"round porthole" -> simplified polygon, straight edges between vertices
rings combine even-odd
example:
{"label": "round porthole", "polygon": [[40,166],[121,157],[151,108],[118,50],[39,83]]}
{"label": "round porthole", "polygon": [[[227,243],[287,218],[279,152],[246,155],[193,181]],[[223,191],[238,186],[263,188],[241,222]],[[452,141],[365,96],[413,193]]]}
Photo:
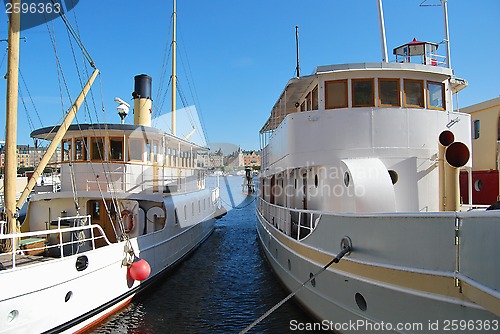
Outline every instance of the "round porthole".
{"label": "round porthole", "polygon": [[348,172],[345,172],[344,177],[344,183],[346,187],[348,187],[350,183],[350,176]]}
{"label": "round porthole", "polygon": [[365,299],[360,293],[356,293],[355,295],[355,299],[356,303],[360,310],[365,311],[367,310],[367,304]]}
{"label": "round porthole", "polygon": [[[316,286],[316,282],[314,277],[311,281],[311,284],[314,288]],[[310,273],[310,278],[312,278],[314,276],[313,273]]]}
{"label": "round porthole", "polygon": [[388,172],[390,176],[392,183],[392,184],[396,184],[398,181],[398,176],[397,172],[393,170],[389,170]]}
{"label": "round porthole", "polygon": [[474,183],[474,187],[477,192],[481,191],[483,186],[482,180],[476,180]]}

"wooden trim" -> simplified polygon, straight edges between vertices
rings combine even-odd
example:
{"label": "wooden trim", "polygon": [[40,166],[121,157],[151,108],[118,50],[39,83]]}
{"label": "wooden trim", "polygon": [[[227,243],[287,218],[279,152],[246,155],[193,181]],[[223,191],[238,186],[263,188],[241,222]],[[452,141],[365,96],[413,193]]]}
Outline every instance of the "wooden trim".
{"label": "wooden trim", "polygon": [[[424,86],[424,82],[423,80],[411,79],[403,79],[403,87],[404,101],[404,105],[405,107],[418,108],[425,108],[426,100],[425,102]],[[421,87],[420,96],[422,100],[422,105],[417,105],[409,104],[407,103],[406,84],[408,82],[417,82],[421,83]]]}
{"label": "wooden trim", "polygon": [[[123,137],[119,136],[112,136],[108,137],[108,160],[112,162],[116,162],[116,161],[120,162],[121,161],[125,161],[125,144],[124,146],[125,141]],[[122,145],[121,144],[122,159],[114,159],[112,158],[111,145],[111,141],[113,140],[117,140],[121,141]]]}
{"label": "wooden trim", "polygon": [[[351,79],[351,83],[352,97],[351,96],[352,102],[352,107],[374,107],[375,105],[375,91],[374,78],[361,78],[359,79]],[[371,103],[365,104],[355,104],[355,98],[354,100],[355,93],[354,84],[357,82],[370,82],[371,84],[371,88],[372,94]]]}
{"label": "wooden trim", "polygon": [[[444,83],[440,82],[432,81],[427,81],[426,88],[427,94],[427,103],[428,103],[427,107],[428,109],[439,110],[445,110],[446,105],[445,94],[445,87]],[[429,84],[431,84],[440,85],[442,89],[441,88],[442,102],[443,107],[435,107],[430,105],[430,95]]]}
{"label": "wooden trim", "polygon": [[[106,143],[105,136],[91,136],[93,137],[89,137],[90,141],[89,150],[89,160],[92,161],[106,161],[106,154],[105,149]],[[103,152],[101,152],[101,154],[100,158],[96,159],[93,158],[93,154],[94,154],[93,150],[94,150],[93,144],[95,139],[98,139],[96,138],[102,139],[102,148]]]}
{"label": "wooden trim", "polygon": [[[399,78],[378,78],[378,106],[385,107],[389,106],[390,107],[401,107],[401,79]],[[389,104],[383,104],[381,101],[381,82],[385,82],[384,81],[388,82],[391,81],[397,81],[398,99],[398,103],[397,105]]]}
{"label": "wooden trim", "polygon": [[[339,80],[333,80],[325,81],[324,89],[325,103],[325,109],[330,109],[347,108],[348,106],[348,80],[346,79],[341,79]],[[328,89],[328,85],[332,83],[343,83],[344,85],[345,90],[344,99],[344,104],[340,106],[329,107],[328,94],[327,95]]]}

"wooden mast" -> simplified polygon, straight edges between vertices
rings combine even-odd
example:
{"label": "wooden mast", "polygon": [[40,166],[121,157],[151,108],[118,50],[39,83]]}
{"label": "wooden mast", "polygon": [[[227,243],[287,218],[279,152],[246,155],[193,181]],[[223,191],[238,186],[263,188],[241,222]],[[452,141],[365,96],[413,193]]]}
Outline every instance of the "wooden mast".
{"label": "wooden mast", "polygon": [[176,74],[176,20],[177,16],[176,9],[176,0],[173,0],[173,24],[172,47],[172,135],[176,136],[176,93],[177,95],[176,88],[177,79]]}
{"label": "wooden mast", "polygon": [[[18,81],[20,29],[20,11],[13,11],[10,14],[8,33],[8,58],[7,81],[6,112],[5,172],[4,183],[5,181],[4,196],[4,207],[7,223],[7,233],[17,233],[16,185],[17,171],[17,123],[18,101]],[[7,251],[15,251],[17,247],[15,239],[13,243],[5,246]],[[21,0],[11,0],[12,8],[20,8]]]}

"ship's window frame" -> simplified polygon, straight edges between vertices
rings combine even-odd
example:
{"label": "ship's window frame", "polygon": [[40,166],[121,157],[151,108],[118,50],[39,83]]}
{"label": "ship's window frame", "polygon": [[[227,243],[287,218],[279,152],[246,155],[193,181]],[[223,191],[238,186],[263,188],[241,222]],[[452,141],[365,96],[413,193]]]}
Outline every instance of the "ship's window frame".
{"label": "ship's window frame", "polygon": [[[445,87],[444,83],[440,82],[431,81],[427,81],[427,94],[428,108],[431,109],[440,110],[444,110],[445,108]],[[440,87],[441,102],[440,105],[432,105],[431,91],[431,87]],[[440,92],[435,92],[438,93]]]}
{"label": "ship's window frame", "polygon": [[[400,107],[401,105],[401,89],[400,84],[401,86],[400,79],[398,78],[379,78],[378,81],[378,105],[381,106]],[[388,91],[387,87],[383,88],[383,83],[390,83],[388,82],[396,83],[397,87],[397,103],[395,104],[390,101],[387,101],[390,103],[383,103],[386,101],[383,101],[382,96],[384,95],[387,97],[394,98],[394,92],[391,87]],[[384,91],[387,94],[383,94]]]}
{"label": "ship's window frame", "polygon": [[[351,80],[352,100],[352,107],[375,107],[375,93],[374,78],[360,78]],[[369,83],[369,86],[361,87],[356,87],[356,85],[361,83]],[[369,92],[367,95],[365,89],[369,87]]]}
{"label": "ship's window frame", "polygon": [[300,106],[300,112],[306,111],[306,103],[307,102],[303,101]]}
{"label": "ship's window frame", "polygon": [[[324,89],[325,101],[325,109],[331,109],[348,108],[348,79],[341,79],[339,80],[331,80],[325,81]],[[344,91],[338,94],[336,86],[342,86]],[[336,101],[332,102],[332,100],[333,99]]]}
{"label": "ship's window frame", "polygon": [[61,161],[63,162],[67,161],[71,161],[72,147],[72,139],[61,140]]}
{"label": "ship's window frame", "polygon": [[474,120],[473,123],[473,139],[479,139],[480,137],[480,120]]}
{"label": "ship's window frame", "polygon": [[[124,161],[124,139],[125,138],[116,136],[117,137],[109,137],[109,145],[108,143],[109,149],[109,161]],[[118,143],[118,141],[121,145],[114,146],[113,143]],[[118,151],[115,150],[118,148]]]}
{"label": "ship's window frame", "polygon": [[306,103],[306,110],[308,111],[312,110],[312,103],[311,92],[310,92],[306,95],[305,99]]}
{"label": "ship's window frame", "polygon": [[92,136],[94,137],[90,137],[90,160],[93,161],[104,161],[105,153],[105,137],[101,136]]}
{"label": "ship's window frame", "polygon": [[[143,161],[143,155],[145,147],[145,143],[143,139],[141,138],[129,138],[128,143],[128,160],[131,161]],[[140,149],[139,155],[136,153],[133,154],[135,148]],[[135,145],[132,143],[139,143],[139,145]],[[140,160],[136,158],[140,156]]]}
{"label": "ship's window frame", "polygon": [[[87,159],[87,137],[79,137],[74,139],[75,141],[74,148],[75,146],[74,155],[74,160],[77,161],[86,161]],[[80,143],[80,150],[79,147],[79,143]]]}
{"label": "ship's window frame", "polygon": [[319,108],[319,92],[318,85],[316,85],[313,89],[311,93],[312,101],[312,109],[310,110],[318,110]]}
{"label": "ship's window frame", "polygon": [[152,140],[151,149],[151,153],[152,157],[151,161],[155,163],[159,162],[158,161],[159,147],[159,142],[156,140]]}
{"label": "ship's window frame", "polygon": [[[425,108],[424,84],[424,80],[410,79],[404,79],[403,81],[404,93],[404,105],[405,107],[418,108]],[[420,85],[419,92],[419,97],[422,103],[418,104],[408,103],[408,98],[409,96],[413,98],[415,98],[415,96],[410,96],[409,92],[410,93],[415,93],[410,91],[409,86],[411,84],[415,84],[413,83],[417,83]]]}

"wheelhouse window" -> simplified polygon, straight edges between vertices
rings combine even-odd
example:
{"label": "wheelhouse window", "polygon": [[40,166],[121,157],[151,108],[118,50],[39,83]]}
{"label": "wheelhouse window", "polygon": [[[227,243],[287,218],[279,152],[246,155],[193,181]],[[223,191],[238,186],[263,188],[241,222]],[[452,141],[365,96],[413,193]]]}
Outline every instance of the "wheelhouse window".
{"label": "wheelhouse window", "polygon": [[404,87],[405,107],[415,107],[424,108],[424,98],[423,81],[418,80],[404,79]]}
{"label": "wheelhouse window", "polygon": [[306,97],[306,107],[308,111],[312,110],[312,104],[311,93],[308,93]]}
{"label": "wheelhouse window", "polygon": [[374,106],[374,79],[352,79],[352,107],[365,107]]}
{"label": "wheelhouse window", "polygon": [[110,153],[109,157],[110,161],[123,161],[123,153],[124,151],[123,138],[119,137],[109,138]]}
{"label": "wheelhouse window", "polygon": [[62,153],[61,155],[62,161],[70,161],[71,153],[71,139],[67,140],[63,140],[61,146],[62,144]]}
{"label": "wheelhouse window", "polygon": [[379,106],[401,106],[400,95],[400,83],[399,79],[391,79],[381,78],[377,81],[379,81]]}
{"label": "wheelhouse window", "polygon": [[300,111],[302,112],[306,110],[306,105],[305,101],[303,102],[302,103],[300,107]]}
{"label": "wheelhouse window", "polygon": [[129,138],[129,160],[132,161],[143,161],[144,143],[145,142],[141,139],[135,139],[131,138],[130,140]]}
{"label": "wheelhouse window", "polygon": [[347,97],[347,80],[336,80],[332,81],[325,81],[325,109],[345,108],[348,106]]}
{"label": "wheelhouse window", "polygon": [[444,85],[443,83],[433,82],[428,82],[427,84],[428,98],[428,107],[432,109],[436,109],[443,110],[445,109],[444,98]]}
{"label": "wheelhouse window", "polygon": [[104,138],[102,137],[92,137],[91,140],[91,148],[90,152],[91,156],[91,160],[95,161],[99,161],[103,160],[104,154]]}
{"label": "wheelhouse window", "polygon": [[157,141],[153,141],[152,148],[152,161],[156,163],[157,161],[158,163],[158,143]]}
{"label": "wheelhouse window", "polygon": [[75,157],[74,157],[76,161],[83,161],[87,159],[86,139],[87,138],[76,138],[75,141]]}
{"label": "wheelhouse window", "polygon": [[318,99],[319,101],[318,90],[318,86],[316,85],[314,89],[312,91],[312,110],[318,110],[319,108],[319,104]]}

